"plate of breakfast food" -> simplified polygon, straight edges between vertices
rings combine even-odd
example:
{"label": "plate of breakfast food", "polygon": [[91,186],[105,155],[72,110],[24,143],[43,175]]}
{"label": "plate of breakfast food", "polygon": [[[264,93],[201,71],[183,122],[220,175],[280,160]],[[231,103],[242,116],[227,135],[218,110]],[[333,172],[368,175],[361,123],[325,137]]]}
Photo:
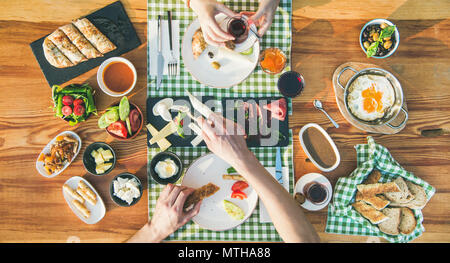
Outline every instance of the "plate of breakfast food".
{"label": "plate of breakfast food", "polygon": [[62,189],[63,195],[67,203],[71,209],[81,220],[87,224],[94,224],[100,221],[104,217],[106,210],[104,203],[100,196],[93,186],[86,180],[78,176],[74,176],[67,180],[63,185]]}
{"label": "plate of breakfast food", "polygon": [[[258,40],[252,32],[257,31],[251,28],[255,25],[246,25],[246,39],[240,43],[236,43],[236,40],[226,42],[223,47],[217,47],[207,44],[203,36],[203,33],[198,19],[195,19],[188,27],[185,32],[182,43],[181,51],[186,70],[198,81],[203,84],[211,87],[222,88],[227,88],[238,84],[245,80],[253,71],[257,65],[260,51],[260,44]],[[229,18],[222,14],[216,15],[216,21],[223,27],[227,25]]]}
{"label": "plate of breakfast food", "polygon": [[43,176],[49,178],[55,177],[64,171],[72,162],[77,156],[81,148],[81,140],[79,136],[74,132],[70,131],[64,131],[53,138],[43,149],[39,155],[36,164],[36,168],[39,173]]}
{"label": "plate of breakfast food", "polygon": [[197,202],[202,201],[199,213],[193,219],[194,222],[203,228],[215,231],[222,231],[234,228],[245,222],[252,214],[256,206],[258,198],[255,190],[251,188],[242,176],[238,175],[230,165],[213,153],[209,153],[194,161],[187,170],[182,180],[182,185],[197,189],[187,199],[184,207],[185,211],[189,211]]}
{"label": "plate of breakfast food", "polygon": [[139,46],[140,41],[132,24],[129,19],[121,2],[117,1],[88,15],[75,19],[60,26],[47,35],[31,43],[30,46],[50,86],[62,84],[98,66],[105,60],[111,57],[119,56]]}

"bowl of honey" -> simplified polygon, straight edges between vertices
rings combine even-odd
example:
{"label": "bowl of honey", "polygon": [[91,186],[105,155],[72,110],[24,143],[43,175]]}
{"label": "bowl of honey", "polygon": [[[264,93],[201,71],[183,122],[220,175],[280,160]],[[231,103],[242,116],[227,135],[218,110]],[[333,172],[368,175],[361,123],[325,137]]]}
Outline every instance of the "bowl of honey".
{"label": "bowl of honey", "polygon": [[104,61],[100,66],[97,73],[97,78],[98,84],[102,91],[109,95],[113,97],[120,97],[125,95],[129,93],[134,87],[136,83],[137,79],[137,75],[136,70],[133,64],[128,60],[122,57],[113,57]]}
{"label": "bowl of honey", "polygon": [[287,57],[286,56],[282,50],[278,48],[271,47],[266,49],[261,52],[259,59],[259,64],[262,70],[267,73],[270,74],[276,74],[281,73],[286,66],[287,61]]}

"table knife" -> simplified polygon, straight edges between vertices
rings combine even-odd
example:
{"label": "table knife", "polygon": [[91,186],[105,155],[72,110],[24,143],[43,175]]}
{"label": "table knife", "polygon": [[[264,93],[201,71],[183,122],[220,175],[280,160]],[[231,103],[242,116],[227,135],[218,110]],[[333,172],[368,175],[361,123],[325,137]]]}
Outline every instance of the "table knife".
{"label": "table knife", "polygon": [[276,180],[281,184],[283,184],[283,178],[282,167],[281,156],[280,149],[281,148],[277,147],[276,158],[276,165],[275,170]]}
{"label": "table knife", "polygon": [[157,90],[159,90],[161,83],[163,75],[164,63],[164,58],[162,52],[162,32],[161,17],[162,16],[158,15],[158,47],[157,66]]}

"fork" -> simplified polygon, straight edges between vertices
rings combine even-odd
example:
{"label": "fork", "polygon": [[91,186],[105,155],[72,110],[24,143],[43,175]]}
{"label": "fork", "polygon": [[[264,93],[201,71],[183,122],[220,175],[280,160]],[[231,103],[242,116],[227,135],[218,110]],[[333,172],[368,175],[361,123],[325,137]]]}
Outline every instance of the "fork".
{"label": "fork", "polygon": [[169,77],[171,77],[177,75],[178,69],[177,71],[178,65],[177,59],[175,59],[173,51],[172,34],[172,20],[171,11],[169,10],[167,11],[168,17],[168,24],[169,36],[169,40],[170,48],[171,58],[168,63],[168,71]]}

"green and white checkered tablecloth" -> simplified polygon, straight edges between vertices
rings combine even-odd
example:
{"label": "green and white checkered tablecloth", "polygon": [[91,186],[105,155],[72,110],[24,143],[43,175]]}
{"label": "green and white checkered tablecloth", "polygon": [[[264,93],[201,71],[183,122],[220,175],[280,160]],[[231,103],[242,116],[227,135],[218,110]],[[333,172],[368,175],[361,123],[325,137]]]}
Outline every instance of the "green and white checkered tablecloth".
{"label": "green and white checkered tablecloth", "polygon": [[428,184],[428,183],[402,168],[398,162],[397,163],[386,148],[378,144],[369,135],[367,144],[360,144],[355,146],[357,153],[357,167],[349,177],[343,177],[339,178],[335,186],[333,199],[328,208],[328,217],[325,231],[329,233],[350,235],[373,236],[382,237],[389,241],[398,243],[411,241],[418,237],[424,232],[423,217],[421,210],[417,209],[413,210],[417,220],[417,224],[415,229],[410,235],[403,235],[401,234],[396,236],[388,235],[380,231],[377,226],[372,224],[352,208],[351,204],[354,202],[357,189],[356,186],[364,181],[374,168],[378,169],[383,174],[379,182],[387,182],[392,181],[399,176],[423,187],[429,200],[435,193],[435,188]]}
{"label": "green and white checkered tablecloth", "polygon": [[[277,97],[281,96],[277,88],[278,77],[264,73],[258,66],[246,81],[227,89],[217,89],[208,87],[198,82],[185,70],[181,57],[180,75],[170,78],[163,78],[161,88],[157,91],[155,78],[148,75],[148,97],[163,97],[186,96],[184,89],[188,90],[195,95],[212,96],[218,99],[227,97],[234,98]],[[217,232],[203,229],[191,221],[167,238],[167,240],[196,241],[245,241],[268,242],[278,242],[282,241],[272,223],[259,223],[259,203],[255,210],[248,220],[239,226],[230,230]],[[262,39],[261,48],[276,47],[281,48],[288,58],[288,65],[285,70],[289,70],[291,47],[291,0],[281,0],[271,27]],[[180,30],[180,47],[185,30],[196,17],[193,11],[187,8],[184,2],[180,0],[148,0],[148,20],[155,20],[159,14],[166,14],[167,10],[172,10],[172,19],[179,20]],[[167,151],[171,151],[182,157],[185,167],[190,165],[192,161],[209,152],[206,147],[170,147]],[[281,147],[283,167],[289,167],[290,184],[289,188],[291,193],[293,192],[294,171],[293,160],[293,140],[292,131],[290,131],[290,144],[286,147]],[[250,148],[265,167],[275,167],[276,148],[272,147]],[[236,12],[245,11],[256,11],[258,7],[258,0],[236,0],[232,1],[220,1]],[[149,217],[151,217],[160,193],[164,186],[157,184],[148,173]],[[148,148],[148,160],[150,161],[160,150],[156,148]],[[291,100],[288,100],[289,114],[292,114]],[[152,47],[148,46],[149,51]]]}

